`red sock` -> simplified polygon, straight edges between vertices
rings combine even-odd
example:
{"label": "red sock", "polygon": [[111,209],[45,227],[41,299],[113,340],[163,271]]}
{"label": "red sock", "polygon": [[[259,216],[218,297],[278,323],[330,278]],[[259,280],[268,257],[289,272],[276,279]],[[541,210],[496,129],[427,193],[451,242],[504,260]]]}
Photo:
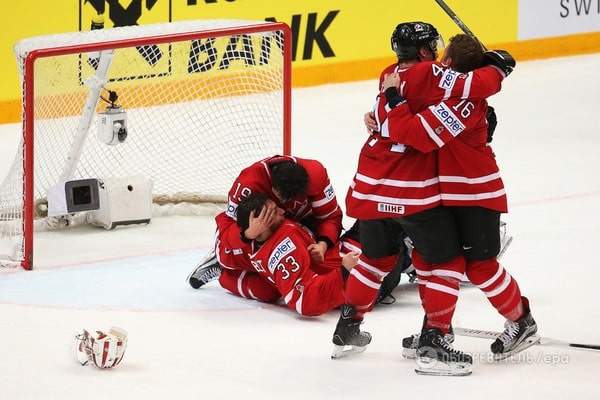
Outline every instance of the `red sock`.
{"label": "red sock", "polygon": [[423,294],[422,302],[426,315],[426,327],[440,329],[444,334],[448,333],[456,306],[459,292],[459,284],[465,272],[465,261],[462,255],[457,257],[446,263],[432,264],[425,262],[418,252],[413,251],[412,258],[417,272],[426,282],[419,285]]}
{"label": "red sock", "polygon": [[397,255],[384,257],[376,259],[367,258],[363,253],[360,257],[358,265],[352,269],[346,283],[345,295],[347,304],[353,305],[356,311],[355,319],[362,319],[364,314],[372,309],[376,299],[383,279],[393,268],[396,264],[397,260]]}
{"label": "red sock", "polygon": [[484,261],[471,261],[467,263],[467,276],[472,283],[480,288],[497,311],[507,319],[513,321],[518,320],[523,314],[523,306],[521,298],[521,293],[518,284],[504,268],[497,262],[496,258],[492,258]]}

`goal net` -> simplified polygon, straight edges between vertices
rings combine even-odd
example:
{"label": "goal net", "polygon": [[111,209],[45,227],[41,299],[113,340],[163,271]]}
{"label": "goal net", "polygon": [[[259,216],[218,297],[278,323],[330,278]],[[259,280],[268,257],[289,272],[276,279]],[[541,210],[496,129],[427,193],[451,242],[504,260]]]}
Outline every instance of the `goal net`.
{"label": "goal net", "polygon": [[[262,157],[290,152],[290,32],[285,24],[275,23],[215,20],[197,21],[106,29],[38,37],[19,42],[15,48],[23,89],[23,137],[11,168],[0,186],[0,258],[2,265],[21,265],[29,270],[33,264],[34,220],[42,216],[49,189],[61,181],[141,175],[152,179],[153,195],[157,202],[206,200],[215,202],[225,198],[230,185],[241,169]],[[127,139],[115,145],[99,139],[98,120],[111,101],[127,112]]]}

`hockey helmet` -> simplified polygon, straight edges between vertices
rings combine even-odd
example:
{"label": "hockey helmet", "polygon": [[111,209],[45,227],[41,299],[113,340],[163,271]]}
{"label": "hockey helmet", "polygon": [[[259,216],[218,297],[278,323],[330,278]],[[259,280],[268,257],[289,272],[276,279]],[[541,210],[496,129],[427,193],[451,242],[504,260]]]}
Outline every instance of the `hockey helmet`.
{"label": "hockey helmet", "polygon": [[75,336],[74,347],[75,356],[78,362],[83,366],[87,365],[91,362],[97,367],[102,369],[114,367],[120,363],[124,355],[127,344],[127,334],[123,329],[112,327],[108,332],[98,331],[91,333],[86,330],[83,330]]}
{"label": "hockey helmet", "polygon": [[391,46],[397,56],[399,61],[406,60],[419,59],[419,49],[424,47],[431,51],[435,59],[438,53],[443,50],[443,41],[436,28],[431,24],[423,22],[407,22],[397,25],[392,34],[391,39]]}

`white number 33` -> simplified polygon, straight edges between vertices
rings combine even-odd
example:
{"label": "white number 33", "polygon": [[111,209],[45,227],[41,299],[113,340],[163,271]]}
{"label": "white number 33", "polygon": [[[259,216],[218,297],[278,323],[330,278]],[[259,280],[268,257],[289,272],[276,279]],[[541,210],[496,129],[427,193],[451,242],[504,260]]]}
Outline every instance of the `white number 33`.
{"label": "white number 33", "polygon": [[290,276],[290,272],[294,273],[300,270],[300,266],[297,262],[293,256],[289,256],[285,258],[285,262],[291,264],[291,268],[289,271],[284,263],[279,263],[275,269],[281,271],[283,280],[287,280]]}

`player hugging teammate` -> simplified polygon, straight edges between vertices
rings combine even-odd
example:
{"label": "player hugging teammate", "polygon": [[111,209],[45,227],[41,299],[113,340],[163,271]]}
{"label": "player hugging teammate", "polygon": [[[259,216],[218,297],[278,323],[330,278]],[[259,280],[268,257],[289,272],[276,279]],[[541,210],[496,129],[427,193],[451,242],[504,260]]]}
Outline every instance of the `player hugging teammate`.
{"label": "player hugging teammate", "polygon": [[283,298],[285,305],[303,315],[319,315],[341,305],[341,313],[333,335],[333,359],[365,350],[372,336],[360,328],[364,315],[372,309],[390,272],[404,269],[407,257],[403,241],[407,234],[413,245],[412,262],[417,273],[419,293],[425,314],[421,331],[403,339],[403,355],[417,359],[416,372],[435,375],[469,375],[472,369],[472,357],[453,348],[452,320],[459,293],[459,282],[465,277],[482,290],[492,305],[506,320],[505,329],[490,347],[496,359],[502,359],[531,346],[537,327],[531,315],[528,299],[522,296],[517,281],[496,261],[500,250],[500,214],[508,212],[506,194],[490,143],[496,123],[495,114],[485,99],[501,90],[501,83],[513,70],[516,61],[505,50],[485,51],[477,39],[465,34],[452,37],[440,63],[435,61],[442,42],[437,30],[423,21],[398,24],[392,35],[391,45],[399,60],[381,72],[379,92],[373,111],[364,116],[370,134],[360,152],[357,171],[346,196],[346,212],[358,222],[340,239],[342,215],[324,167],[315,160],[276,156],[258,162],[241,172],[230,192],[227,211],[217,216],[216,253],[201,263],[188,279],[195,288],[217,278],[223,287],[240,296],[270,302]]}
{"label": "player hugging teammate", "polygon": [[[488,112],[486,98],[498,92],[502,81],[515,67],[514,59],[505,51],[484,52],[478,40],[466,35],[458,35],[452,38],[441,63],[435,61],[440,40],[437,30],[431,24],[415,22],[397,25],[390,41],[399,61],[385,69],[380,77],[380,90],[373,112],[365,115],[365,122],[372,132],[361,150],[357,172],[346,197],[347,214],[360,220],[362,247],[364,253],[381,262],[393,256],[393,248],[385,245],[386,241],[403,231],[410,237],[414,245],[412,257],[419,281],[419,292],[425,313],[422,332],[404,339],[405,354],[418,358],[417,372],[440,375],[466,375],[471,373],[472,358],[452,347],[451,322],[459,291],[459,283],[464,275],[483,291],[493,305],[507,320],[506,329],[490,347],[496,358],[504,358],[531,345],[527,339],[536,333],[537,328],[529,310],[528,300],[521,296],[517,283],[498,263],[496,258],[500,249],[500,213],[507,212],[506,195],[489,141],[493,132],[486,119]],[[333,338],[335,358],[350,346],[350,351],[362,351],[370,341],[370,334],[360,331],[363,303],[349,301],[343,308]]]}

